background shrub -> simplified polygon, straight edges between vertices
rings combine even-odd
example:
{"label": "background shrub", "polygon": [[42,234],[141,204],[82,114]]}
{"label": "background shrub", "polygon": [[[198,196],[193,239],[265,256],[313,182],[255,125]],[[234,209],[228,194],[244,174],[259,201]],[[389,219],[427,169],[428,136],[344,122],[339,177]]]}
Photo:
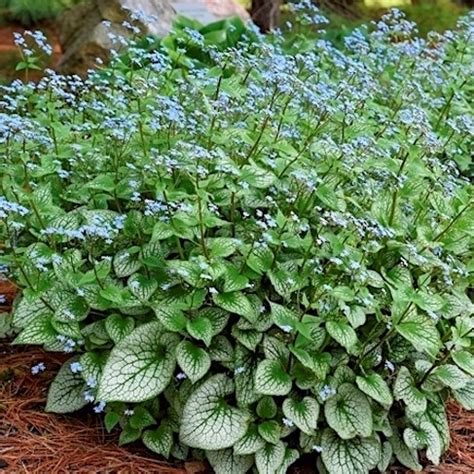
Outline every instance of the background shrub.
{"label": "background shrub", "polygon": [[[314,452],[318,470],[334,473],[384,471],[394,458],[411,469],[420,469],[419,451],[436,464],[450,441],[443,401],[451,395],[470,410],[474,405],[473,306],[467,293],[472,285],[473,202],[469,171],[472,142],[472,17],[464,19],[456,32],[419,39],[412,24],[395,11],[376,24],[353,32],[340,51],[324,41],[309,41],[301,36],[264,38],[253,31],[240,31],[238,47],[223,50],[212,45],[217,37],[185,26],[160,43],[150,37],[147,49],[136,43],[110,67],[84,80],[51,74],[37,85],[17,83],[1,88],[0,236],[7,246],[0,262],[23,290],[12,317],[19,334],[15,344],[41,344],[48,350],[72,353],[50,388],[47,409],[61,414],[93,403],[95,412],[105,412],[106,428],[121,427],[121,444],[141,439],[155,453],[180,459],[206,456],[217,473],[244,473],[253,466],[261,473],[283,472],[303,453]],[[242,27],[235,21],[226,34],[231,35]]]}
{"label": "background shrub", "polygon": [[24,25],[29,25],[41,21],[53,19],[64,9],[80,3],[83,0],[0,0],[0,22],[7,20],[18,22]]}

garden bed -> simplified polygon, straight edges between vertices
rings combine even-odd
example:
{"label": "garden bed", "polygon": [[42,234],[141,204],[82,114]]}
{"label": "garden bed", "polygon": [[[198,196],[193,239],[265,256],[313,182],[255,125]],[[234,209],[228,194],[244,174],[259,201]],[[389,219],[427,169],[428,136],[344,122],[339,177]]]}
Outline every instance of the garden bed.
{"label": "garden bed", "polygon": [[[48,387],[57,370],[66,358],[63,354],[45,352],[39,348],[12,347],[6,340],[0,344],[0,409],[2,413],[2,422],[0,426],[0,468],[5,472],[17,473],[22,472],[32,473],[58,472],[79,473],[83,472],[108,473],[125,473],[196,474],[200,472],[209,472],[201,462],[188,462],[181,466],[162,461],[139,445],[134,445],[129,448],[119,447],[117,443],[118,433],[106,434],[101,418],[85,410],[74,416],[60,416],[43,412]],[[463,409],[457,404],[452,402],[447,405],[452,441],[443,463],[436,467],[428,466],[423,472],[445,474],[472,473],[474,469],[474,414]],[[308,460],[303,460],[299,467],[293,469],[294,474],[309,474],[313,471]],[[31,367],[39,362],[44,362],[47,369],[42,375],[31,375]],[[391,473],[404,473],[410,471],[394,466]]]}

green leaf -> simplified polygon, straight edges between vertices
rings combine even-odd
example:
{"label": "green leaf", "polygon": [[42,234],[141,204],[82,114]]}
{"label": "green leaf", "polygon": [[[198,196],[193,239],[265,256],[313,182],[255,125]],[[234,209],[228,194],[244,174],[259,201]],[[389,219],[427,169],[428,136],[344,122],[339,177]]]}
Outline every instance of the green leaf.
{"label": "green leaf", "polygon": [[290,330],[294,330],[299,322],[300,319],[297,313],[296,313],[284,306],[274,303],[270,303],[271,307],[271,313],[272,319],[275,324],[281,328],[286,332]]}
{"label": "green leaf", "polygon": [[165,328],[166,330],[174,332],[179,332],[183,331],[186,327],[187,323],[187,319],[184,314],[182,310],[176,305],[165,305],[158,303],[153,305],[153,309],[157,318]]}
{"label": "green leaf", "polygon": [[148,430],[144,432],[142,436],[142,440],[145,446],[152,451],[166,458],[169,458],[171,450],[173,443],[173,432],[170,426],[166,423],[162,423],[156,430]]}
{"label": "green leaf", "polygon": [[255,463],[259,474],[274,474],[277,469],[282,465],[285,455],[285,446],[283,442],[280,441],[275,444],[268,443],[262,448],[256,452],[255,457]]}
{"label": "green leaf", "polygon": [[244,289],[249,285],[249,280],[246,276],[242,275],[238,269],[234,266],[229,264],[226,268],[224,275],[224,281],[223,290],[225,293],[239,291]]}
{"label": "green leaf", "polygon": [[133,274],[128,280],[127,284],[132,294],[142,302],[148,301],[153,294],[158,288],[158,284],[156,280],[149,279],[139,274]]}
{"label": "green leaf", "polygon": [[104,424],[107,431],[109,433],[117,426],[120,421],[121,417],[118,413],[114,412],[109,412],[105,415],[104,420]]}
{"label": "green leaf", "polygon": [[279,423],[274,420],[268,420],[259,424],[258,428],[258,432],[260,435],[266,442],[274,444],[278,442],[281,436],[282,428]]}
{"label": "green leaf", "polygon": [[254,248],[248,257],[246,262],[248,266],[258,274],[262,274],[268,271],[272,267],[274,257],[272,251],[268,247],[260,246],[261,247]]}
{"label": "green leaf", "polygon": [[355,297],[355,293],[354,292],[350,287],[344,286],[337,286],[331,291],[331,295],[338,300],[344,301],[345,302],[349,302],[353,301]]}
{"label": "green leaf", "polygon": [[121,446],[137,441],[141,436],[141,430],[127,425],[122,431],[119,438],[119,446]]}
{"label": "green leaf", "polygon": [[366,474],[377,465],[380,459],[380,442],[374,437],[359,438],[359,437],[348,440],[338,438],[337,433],[330,429],[326,429],[323,433],[321,442],[323,463],[330,474]]}
{"label": "green leaf", "polygon": [[70,413],[79,410],[88,404],[84,397],[84,392],[88,389],[80,373],[72,373],[70,366],[79,359],[75,357],[65,362],[54,379],[50,386],[47,399],[46,411],[63,414],[64,413]]}
{"label": "green leaf", "polygon": [[210,238],[206,240],[206,244],[211,257],[227,257],[233,254],[242,243],[238,239],[230,238]]}
{"label": "green leaf", "polygon": [[231,379],[222,374],[218,374],[209,378],[190,395],[183,409],[180,431],[180,441],[191,447],[209,450],[218,450],[232,447],[247,431],[249,416],[245,411],[229,405],[225,398],[234,393],[234,385]]}
{"label": "green leaf", "polygon": [[139,406],[134,409],[134,413],[129,419],[129,425],[133,428],[141,430],[157,423],[149,411],[145,407]]}
{"label": "green leaf", "polygon": [[454,361],[459,367],[472,376],[474,376],[474,355],[469,352],[464,350],[459,350],[461,351],[456,351],[451,354],[451,356]]}
{"label": "green leaf", "polygon": [[216,305],[231,313],[233,313],[242,316],[252,323],[256,321],[257,317],[257,314],[254,309],[248,298],[244,294],[240,292],[233,292],[229,293],[218,293],[213,295],[213,300]]}
{"label": "green leaf", "polygon": [[112,340],[117,344],[130,334],[133,330],[135,326],[135,322],[134,318],[130,317],[126,317],[119,314],[112,314],[108,316],[105,322],[105,326],[108,333]]}
{"label": "green leaf", "polygon": [[353,328],[348,324],[344,321],[326,321],[326,329],[330,336],[346,349],[351,349],[355,346],[358,341],[357,336]]}
{"label": "green leaf", "polygon": [[178,343],[177,337],[170,333],[162,333],[161,324],[156,322],[152,322],[139,327],[113,348],[105,367],[99,385],[98,399],[106,401],[140,402],[156,396],[164,390],[172,378],[175,367],[175,349]]}
{"label": "green leaf", "polygon": [[211,359],[205,350],[196,346],[196,345],[189,341],[184,340],[179,343],[176,349],[176,356],[178,364],[190,380],[194,383],[205,375],[208,371],[211,365]]}
{"label": "green leaf", "polygon": [[255,377],[255,389],[260,393],[264,395],[281,396],[287,395],[291,389],[292,385],[291,377],[285,371],[280,362],[273,360],[263,360],[258,364]]}
{"label": "green leaf", "polygon": [[409,371],[405,366],[400,367],[393,389],[395,400],[403,400],[412,412],[423,412],[426,410],[427,402],[425,395],[417,388],[414,380]]}
{"label": "green leaf", "polygon": [[356,376],[356,383],[360,390],[370,397],[386,407],[390,407],[393,402],[393,398],[389,387],[385,380],[378,373],[374,373],[367,376]]}
{"label": "green leaf", "polygon": [[195,319],[187,321],[186,327],[189,334],[195,339],[202,340],[208,346],[210,345],[214,333],[212,324],[210,320],[205,317],[200,316]]}
{"label": "green leaf", "polygon": [[371,407],[365,395],[351,384],[346,383],[339,386],[337,394],[327,401],[324,408],[326,420],[330,427],[336,431],[339,436],[344,439],[351,439],[358,435],[365,437],[371,436],[373,425]]}
{"label": "green leaf", "polygon": [[415,450],[419,450],[426,447],[426,455],[429,460],[435,464],[439,464],[440,458],[442,453],[440,437],[435,427],[430,422],[421,422],[419,429],[415,430],[411,428],[406,428],[403,434],[403,438],[408,448]]}
{"label": "green leaf", "polygon": [[243,456],[235,454],[232,449],[224,449],[226,450],[207,451],[206,454],[207,458],[215,473],[216,474],[246,474],[254,463],[253,456]]}
{"label": "green leaf", "polygon": [[289,398],[285,399],[282,407],[285,417],[293,422],[300,430],[309,435],[313,435],[316,428],[319,414],[319,404],[313,397],[306,396],[301,401]]}
{"label": "green leaf", "polygon": [[395,326],[397,332],[409,341],[417,351],[424,351],[432,356],[436,356],[441,346],[440,336],[435,324],[430,318],[422,314],[418,314],[417,312],[411,311]]}
{"label": "green leaf", "polygon": [[263,396],[259,401],[257,405],[256,410],[257,415],[261,418],[267,419],[271,419],[275,417],[277,413],[278,409],[277,405],[273,398],[269,396]]}

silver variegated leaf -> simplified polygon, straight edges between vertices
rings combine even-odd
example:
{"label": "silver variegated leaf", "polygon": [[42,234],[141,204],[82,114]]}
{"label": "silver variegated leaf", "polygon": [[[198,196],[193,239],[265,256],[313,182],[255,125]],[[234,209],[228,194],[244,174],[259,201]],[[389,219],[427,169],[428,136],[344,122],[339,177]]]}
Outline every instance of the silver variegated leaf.
{"label": "silver variegated leaf", "polygon": [[50,386],[47,399],[46,411],[57,413],[70,413],[78,410],[88,404],[84,397],[84,393],[87,387],[80,373],[73,373],[71,369],[71,364],[79,360],[75,357],[65,362],[54,379]]}
{"label": "silver variegated leaf", "polygon": [[416,387],[415,382],[409,371],[406,367],[402,366],[399,370],[394,386],[394,396],[396,400],[403,400],[408,407],[415,412],[423,412],[426,410],[427,402],[425,395]]}
{"label": "silver variegated leaf", "polygon": [[234,453],[232,449],[225,449],[223,450],[207,451],[206,456],[215,473],[216,474],[246,474],[252,466],[254,462],[253,456],[245,455],[238,455]]}
{"label": "silver variegated leaf", "polygon": [[276,470],[282,465],[285,457],[285,453],[286,447],[284,443],[279,440],[276,444],[268,443],[262,448],[256,452],[255,457],[255,461],[257,469],[259,474],[275,474]]}
{"label": "silver variegated leaf", "polygon": [[417,451],[413,449],[408,447],[399,436],[395,433],[392,437],[388,438],[393,449],[393,452],[400,463],[412,470],[417,471],[421,471],[422,467],[419,462],[418,457]]}
{"label": "silver variegated leaf", "polygon": [[305,433],[309,435],[313,434],[317,426],[317,422],[319,414],[319,405],[315,398],[307,396],[301,400],[297,400],[290,398],[285,399],[282,407],[285,417],[290,420]]}
{"label": "silver variegated leaf", "polygon": [[425,315],[414,311],[409,311],[401,321],[395,325],[397,332],[409,341],[417,351],[423,351],[433,356],[437,354],[441,346],[440,336],[435,324],[432,319]]}
{"label": "silver variegated leaf", "polygon": [[442,453],[441,440],[438,432],[434,425],[428,422],[424,421],[420,423],[419,429],[414,429],[409,427],[404,430],[403,437],[405,444],[411,449],[416,450],[416,451],[426,447],[426,455],[429,460],[435,464],[439,464],[440,457]]}
{"label": "silver variegated leaf", "polygon": [[166,458],[169,458],[173,443],[173,432],[171,428],[168,424],[164,423],[155,430],[149,430],[144,432],[142,436],[142,440],[145,446],[152,451]]}
{"label": "silver variegated leaf", "polygon": [[381,452],[380,441],[374,437],[361,438],[357,437],[349,440],[341,439],[336,432],[330,429],[326,429],[323,433],[321,443],[322,455],[322,459],[326,468],[330,474],[366,474],[376,466],[380,459]]}
{"label": "silver variegated leaf", "polygon": [[454,397],[465,409],[470,410],[474,410],[474,378],[471,378],[470,380],[462,389],[452,390]]}
{"label": "silver variegated leaf", "polygon": [[234,453],[240,455],[246,455],[253,454],[265,446],[265,441],[260,435],[258,431],[258,427],[255,425],[251,425],[246,433],[234,446]]}
{"label": "silver variegated leaf", "polygon": [[369,403],[365,395],[353,385],[347,383],[339,386],[337,394],[327,401],[324,408],[326,420],[330,427],[343,439],[351,439],[358,435],[365,437],[371,436],[373,427],[372,411]]}
{"label": "silver variegated leaf", "polygon": [[247,432],[249,417],[245,411],[229,405],[224,398],[234,393],[234,384],[231,379],[221,373],[211,377],[207,380],[192,393],[184,406],[180,430],[180,438],[181,442],[191,447],[209,450],[219,450],[231,447]]}
{"label": "silver variegated leaf", "polygon": [[264,395],[281,396],[287,395],[290,391],[292,386],[292,381],[290,376],[284,369],[280,362],[275,360],[266,360],[268,359],[262,361],[258,364],[255,376],[255,389],[260,393]]}
{"label": "silver variegated leaf", "polygon": [[135,322],[134,318],[130,317],[123,316],[119,314],[112,314],[108,316],[105,322],[105,326],[108,333],[112,340],[117,344],[130,334],[133,330],[135,326]]}
{"label": "silver variegated leaf", "polygon": [[110,355],[105,367],[99,384],[98,399],[108,401],[138,402],[150,399],[163,391],[171,380],[176,365],[175,350],[179,340],[176,335],[169,333],[163,333],[161,324],[157,322],[152,322],[139,327],[115,346]]}
{"label": "silver variegated leaf", "polygon": [[36,318],[27,325],[14,340],[12,344],[29,344],[36,345],[34,344],[43,345],[41,344],[49,345],[54,344],[56,340],[57,332],[52,323],[51,315],[45,315]]}

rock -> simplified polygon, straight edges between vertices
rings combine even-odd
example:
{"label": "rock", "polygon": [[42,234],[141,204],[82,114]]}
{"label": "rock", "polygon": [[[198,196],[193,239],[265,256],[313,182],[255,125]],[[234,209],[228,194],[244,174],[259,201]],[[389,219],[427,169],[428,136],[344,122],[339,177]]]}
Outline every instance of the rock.
{"label": "rock", "polygon": [[[96,0],[89,3],[72,8],[63,13],[58,22],[59,37],[64,53],[59,65],[59,70],[66,74],[78,74],[85,77],[88,70],[95,66],[97,57],[106,62],[110,59],[111,50],[116,49],[119,45],[111,39],[111,35],[126,37],[131,33],[121,24],[125,21],[131,22],[140,29],[143,34],[151,34],[163,36],[169,32],[176,14],[168,0]],[[132,13],[139,16],[140,20],[130,18]]]}
{"label": "rock", "polygon": [[64,54],[59,64],[59,70],[66,74],[78,74],[84,77],[89,70],[96,65],[96,59],[100,58],[103,62],[109,61],[111,51],[119,45],[111,39],[111,35],[126,37],[130,35],[130,31],[121,24],[126,20],[138,27],[143,34],[151,34],[159,36],[164,36],[171,30],[172,24],[177,14],[191,17],[203,23],[207,23],[231,16],[238,15],[244,18],[249,18],[244,9],[240,7],[232,0],[94,0],[75,7],[64,12],[59,19],[58,24],[59,37]]}
{"label": "rock", "polygon": [[166,35],[169,31],[176,15],[176,12],[168,0],[97,0],[98,9],[103,19],[115,23],[120,24],[124,21],[130,21],[130,12],[140,16],[140,20],[133,22],[146,34],[154,34],[160,36]]}

